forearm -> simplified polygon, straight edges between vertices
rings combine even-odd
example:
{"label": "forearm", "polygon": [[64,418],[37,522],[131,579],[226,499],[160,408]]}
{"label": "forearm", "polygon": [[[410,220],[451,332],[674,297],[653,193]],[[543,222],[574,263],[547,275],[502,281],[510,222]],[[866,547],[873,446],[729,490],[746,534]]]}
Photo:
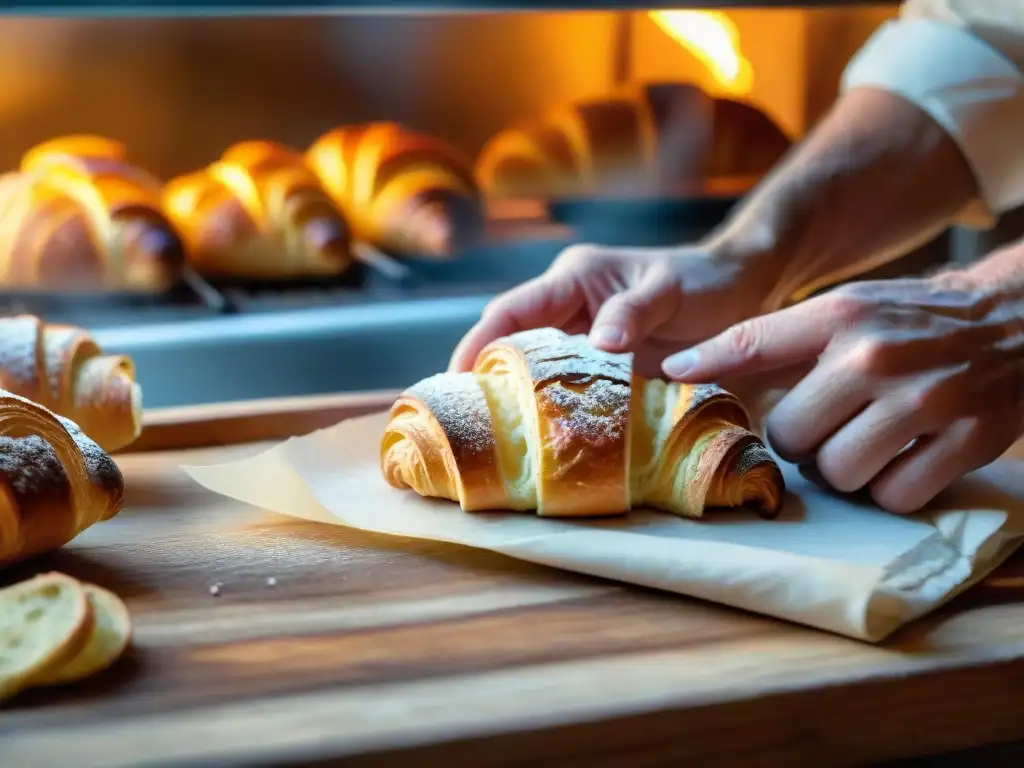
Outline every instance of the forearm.
{"label": "forearm", "polygon": [[922,110],[899,96],[878,89],[856,88],[845,94],[803,144],[756,190],[713,238],[716,247],[735,256],[759,261],[777,285],[762,309],[769,310],[825,284],[872,268],[903,253],[943,229],[977,194],[977,185],[967,162],[947,132]]}
{"label": "forearm", "polygon": [[1024,15],[1014,0],[987,1],[912,0],[904,6],[902,19],[883,25],[854,58],[843,75],[843,97],[808,139],[748,201],[715,241],[727,253],[738,253],[758,264],[773,262],[779,288],[765,300],[764,310],[803,296],[824,284],[856,274],[898,256],[937,233],[955,217],[985,225],[1004,212],[1024,204],[1024,158],[1020,138],[1024,133]]}

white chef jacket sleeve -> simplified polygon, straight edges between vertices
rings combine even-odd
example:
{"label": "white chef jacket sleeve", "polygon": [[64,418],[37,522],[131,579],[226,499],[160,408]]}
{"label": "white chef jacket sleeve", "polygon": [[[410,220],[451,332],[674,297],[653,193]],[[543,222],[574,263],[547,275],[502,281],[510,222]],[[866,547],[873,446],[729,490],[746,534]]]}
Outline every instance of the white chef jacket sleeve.
{"label": "white chef jacket sleeve", "polygon": [[1024,204],[1024,4],[1021,0],[912,0],[903,4],[899,18],[883,25],[854,57],[843,74],[841,90],[870,85],[895,93],[919,106],[947,131],[959,146],[975,176],[981,197],[959,216],[961,224],[982,227],[992,226],[997,215]]}

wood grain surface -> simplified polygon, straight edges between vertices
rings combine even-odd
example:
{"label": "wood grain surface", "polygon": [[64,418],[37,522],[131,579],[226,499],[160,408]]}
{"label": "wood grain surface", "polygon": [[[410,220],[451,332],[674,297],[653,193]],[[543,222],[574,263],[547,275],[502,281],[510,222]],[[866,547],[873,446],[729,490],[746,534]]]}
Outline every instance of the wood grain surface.
{"label": "wood grain surface", "polygon": [[231,445],[280,440],[328,427],[342,420],[387,409],[401,393],[386,390],[381,391],[288,397],[154,409],[145,413],[142,433],[137,441],[121,450],[121,454],[164,450]]}
{"label": "wood grain surface", "polygon": [[0,766],[282,765],[341,760],[345,765],[632,766],[690,765],[813,766],[879,761],[1024,738],[1024,558],[1016,557],[984,583],[932,617],[906,628],[881,648],[699,602],[551,570],[482,551],[295,521],[221,498],[196,485],[178,468],[182,464],[212,463],[262,448],[256,445],[127,454],[119,458],[128,488],[124,511],[54,555],[2,575],[6,583],[52,568],[112,589],[126,599],[136,623],[135,647],[115,669],[71,688],[28,693],[0,709]]}

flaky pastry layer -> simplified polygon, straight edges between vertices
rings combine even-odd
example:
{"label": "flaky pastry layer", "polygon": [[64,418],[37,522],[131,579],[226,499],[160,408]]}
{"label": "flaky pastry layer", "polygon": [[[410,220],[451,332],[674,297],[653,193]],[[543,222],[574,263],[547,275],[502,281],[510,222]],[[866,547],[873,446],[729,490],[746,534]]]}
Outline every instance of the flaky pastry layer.
{"label": "flaky pastry layer", "polygon": [[398,399],[382,442],[382,471],[393,488],[410,488],[424,496],[457,500],[465,511],[500,510],[532,511],[551,517],[617,515],[643,505],[690,517],[701,517],[707,508],[752,506],[768,517],[779,512],[784,485],[781,472],[760,439],[751,432],[747,412],[735,397],[714,384],[692,386],[632,376],[630,355],[609,355],[587,346],[584,339],[547,329],[521,333],[493,343],[480,355],[472,373],[434,375],[411,388]]}

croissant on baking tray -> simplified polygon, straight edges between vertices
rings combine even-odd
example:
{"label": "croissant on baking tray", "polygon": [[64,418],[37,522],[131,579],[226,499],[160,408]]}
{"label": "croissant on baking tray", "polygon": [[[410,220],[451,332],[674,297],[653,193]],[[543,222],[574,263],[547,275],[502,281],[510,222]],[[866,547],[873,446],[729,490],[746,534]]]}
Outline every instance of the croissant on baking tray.
{"label": "croissant on baking tray", "polygon": [[50,410],[73,421],[93,440],[109,452],[129,445],[139,436],[142,426],[142,392],[134,377],[135,371],[132,359],[123,355],[105,355],[90,334],[75,326],[46,322],[35,316],[22,315],[0,318],[0,388],[38,403]]}
{"label": "croissant on baking tray", "polygon": [[530,511],[549,517],[618,515],[642,505],[697,519],[709,508],[751,506],[768,518],[779,513],[784,487],[781,471],[751,427],[746,410],[734,396],[714,385],[689,385],[644,379],[632,373],[631,355],[606,353],[590,347],[583,337],[569,336],[553,328],[518,333],[493,342],[479,354],[472,373],[443,373],[424,380],[403,393],[393,406],[381,447],[382,474],[392,487],[411,489],[424,496],[458,501],[464,511],[501,510]]}
{"label": "croissant on baking tray", "polygon": [[0,567],[61,547],[94,524],[111,518],[119,512],[124,494],[123,478],[115,462],[73,422],[55,414],[38,404],[8,392],[0,391]]}
{"label": "croissant on baking tray", "polygon": [[162,211],[159,181],[127,161],[123,144],[98,136],[66,136],[36,146],[24,155],[20,169],[0,176],[0,284],[10,287],[73,290],[99,289],[150,292],[162,292],[178,282],[185,262],[181,238]]}
{"label": "croissant on baking tray", "polygon": [[387,121],[333,129],[315,141],[306,153],[307,160],[337,204],[344,210],[353,226],[356,238],[390,255],[410,255],[442,258],[451,256],[477,236],[483,218],[480,197],[471,166],[455,149],[436,138]]}
{"label": "croissant on baking tray", "polygon": [[684,188],[700,188],[711,178],[725,176],[757,176],[766,173],[788,149],[791,141],[763,112],[746,103],[711,97],[695,85],[675,82],[630,83],[607,96],[560,105],[535,119],[527,120],[499,132],[481,149],[476,162],[476,176],[488,196],[492,198],[562,196],[605,194],[668,194]]}
{"label": "croissant on baking tray", "polygon": [[351,231],[344,215],[332,201],[300,153],[271,141],[244,141],[229,148],[218,161],[201,170],[170,180],[163,191],[165,209],[186,237],[189,261],[200,274],[214,278],[282,279],[328,277],[344,274],[352,264]]}

